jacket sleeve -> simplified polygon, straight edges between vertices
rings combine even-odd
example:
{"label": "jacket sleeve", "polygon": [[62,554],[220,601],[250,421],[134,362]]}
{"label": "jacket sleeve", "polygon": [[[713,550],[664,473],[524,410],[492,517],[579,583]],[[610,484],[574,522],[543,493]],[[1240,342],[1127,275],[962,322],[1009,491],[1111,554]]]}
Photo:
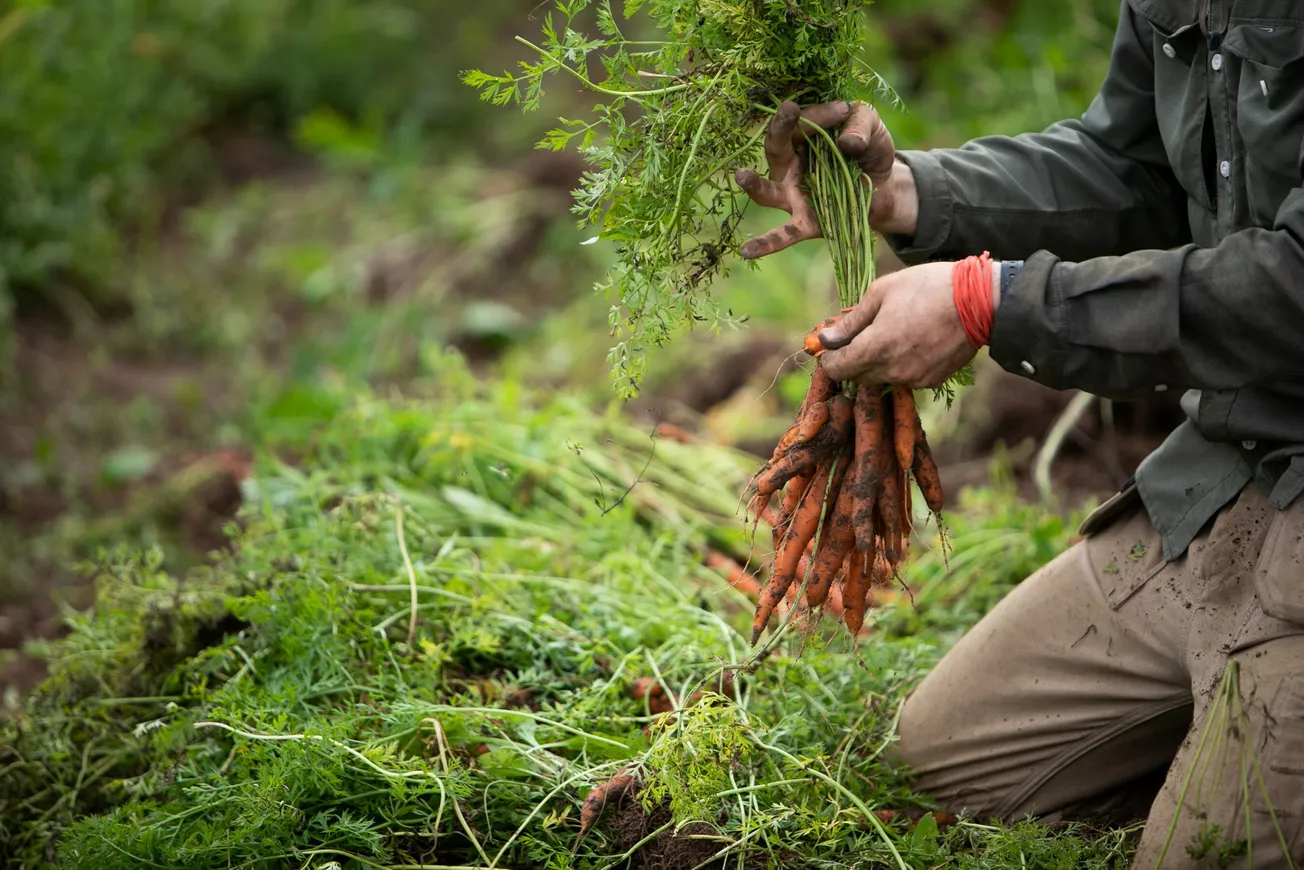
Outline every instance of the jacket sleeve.
{"label": "jacket sleeve", "polygon": [[956,259],[988,251],[997,259],[1024,259],[1043,249],[1073,261],[1149,248],[1171,248],[1191,241],[1185,195],[1170,167],[1155,114],[1153,41],[1148,23],[1139,20],[1125,0],[1121,8],[1109,72],[1098,95],[1081,119],[1057,123],[1043,132],[1012,137],[984,137],[957,149],[900,152],[900,158],[911,167],[921,203],[915,237],[888,237],[888,241],[907,265],[938,259]]}
{"label": "jacket sleeve", "polygon": [[1287,195],[1270,228],[1252,228],[1233,233],[1212,249],[1189,245],[1170,251],[1140,251],[1121,257],[1101,257],[1073,265],[1045,251],[1034,255],[1012,282],[996,314],[991,343],[991,356],[1005,368],[1059,389],[1076,388],[1108,396],[1162,388],[1190,388],[1208,391],[1233,391],[1304,379],[1304,236],[1304,186]]}

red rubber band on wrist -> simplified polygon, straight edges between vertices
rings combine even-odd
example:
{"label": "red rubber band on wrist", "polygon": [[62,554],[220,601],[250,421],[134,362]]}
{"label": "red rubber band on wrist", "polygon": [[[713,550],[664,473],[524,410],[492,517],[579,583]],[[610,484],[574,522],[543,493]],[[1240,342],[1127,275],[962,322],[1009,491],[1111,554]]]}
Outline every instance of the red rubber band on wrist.
{"label": "red rubber band on wrist", "polygon": [[989,343],[994,319],[994,307],[992,285],[992,274],[993,264],[987,251],[980,256],[967,258],[953,264],[953,299],[963,327],[971,346],[976,350]]}

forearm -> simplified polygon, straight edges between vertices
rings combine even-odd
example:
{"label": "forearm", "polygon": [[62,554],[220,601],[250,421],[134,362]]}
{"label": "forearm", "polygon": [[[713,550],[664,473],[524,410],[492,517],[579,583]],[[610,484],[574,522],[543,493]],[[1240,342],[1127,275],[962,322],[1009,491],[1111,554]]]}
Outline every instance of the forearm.
{"label": "forearm", "polygon": [[1185,196],[1167,166],[1123,156],[1098,141],[1078,122],[1066,122],[1040,134],[982,139],[958,149],[901,153],[894,179],[911,208],[895,226],[882,228],[896,251],[907,263],[959,258],[987,251],[1001,259],[1022,259],[1047,249],[1068,260],[1083,260],[1144,249],[1166,249],[1190,242]]}
{"label": "forearm", "polygon": [[1304,272],[1304,189],[1290,196],[1274,229],[1249,229],[1232,235],[1215,248],[1201,249],[1193,245],[1170,251],[1151,250],[1069,264],[1044,251],[1033,256],[1015,279],[996,312],[991,346],[993,358],[1006,368],[1058,389],[1077,388],[1104,395],[1123,395],[1162,389],[1236,390],[1294,377],[1304,336],[1304,289],[1296,277]]}

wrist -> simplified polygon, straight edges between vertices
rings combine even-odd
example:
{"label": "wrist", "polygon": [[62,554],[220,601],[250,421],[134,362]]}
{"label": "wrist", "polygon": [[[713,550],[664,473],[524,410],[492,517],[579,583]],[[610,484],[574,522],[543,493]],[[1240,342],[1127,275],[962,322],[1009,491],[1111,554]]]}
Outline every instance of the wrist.
{"label": "wrist", "polygon": [[873,228],[885,234],[912,237],[916,234],[919,210],[919,200],[913,170],[897,157],[893,165],[888,183],[887,198],[891,204],[891,212]]}
{"label": "wrist", "polygon": [[1000,274],[999,263],[994,263],[985,251],[981,256],[969,257],[954,263],[952,269],[952,295],[959,322],[974,352],[989,343],[993,327],[996,305],[1000,295]]}
{"label": "wrist", "polygon": [[1008,293],[1015,278],[1024,265],[1024,260],[1008,260],[1004,261],[993,261],[993,310],[999,308],[1004,297]]}

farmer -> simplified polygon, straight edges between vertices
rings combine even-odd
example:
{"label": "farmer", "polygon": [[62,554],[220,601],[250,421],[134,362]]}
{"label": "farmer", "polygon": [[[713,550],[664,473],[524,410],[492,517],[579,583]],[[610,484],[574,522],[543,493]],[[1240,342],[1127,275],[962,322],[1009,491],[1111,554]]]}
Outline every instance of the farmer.
{"label": "farmer", "polygon": [[[803,110],[809,121],[843,129],[839,142],[874,182],[872,221],[910,268],[879,279],[842,323],[823,332],[823,364],[834,378],[926,388],[939,385],[985,345],[1002,368],[1049,386],[1120,398],[1181,389],[1187,420],[1138,468],[1132,481],[1084,521],[1084,540],[1026,580],[970,631],[908,698],[901,716],[898,756],[942,807],[981,818],[1110,818],[1140,794],[1150,809],[1136,867],[1304,867],[1304,469],[1304,4],[1282,0],[1129,0],[1123,3],[1108,76],[1086,114],[1033,135],[981,139],[958,149],[899,153],[874,110],[836,103]],[[809,207],[789,196],[800,179],[798,107],[788,103],[774,118],[767,138],[770,178],[743,169],[737,180],[758,204],[791,209],[792,222],[747,243],[743,256],[758,258],[819,234]]]}

